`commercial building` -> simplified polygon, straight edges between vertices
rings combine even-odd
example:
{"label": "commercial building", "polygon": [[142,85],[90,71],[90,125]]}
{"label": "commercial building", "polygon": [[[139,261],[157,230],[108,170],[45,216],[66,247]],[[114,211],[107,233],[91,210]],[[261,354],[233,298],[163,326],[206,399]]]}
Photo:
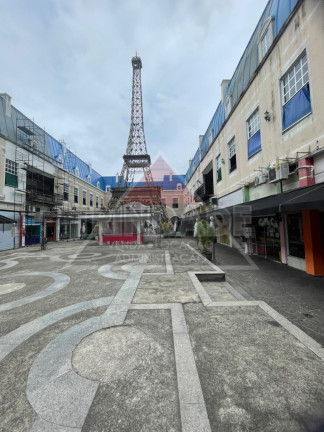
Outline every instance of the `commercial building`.
{"label": "commercial building", "polygon": [[315,0],[270,0],[265,9],[231,79],[221,81],[221,100],[204,135],[200,137],[198,150],[190,162],[186,178],[185,205],[186,226],[197,217],[215,215],[218,227],[218,241],[228,245],[242,247],[247,252],[275,259],[313,275],[324,275],[324,122],[324,90],[323,81],[324,51],[322,45],[324,38],[324,2]]}
{"label": "commercial building", "polygon": [[[69,149],[64,142],[57,140],[18,110],[11,103],[11,97],[3,92],[0,96],[0,251],[23,246],[28,246],[40,243],[43,235],[49,241],[55,241],[78,238],[83,234],[91,233],[98,219],[98,215],[105,211],[111,196],[110,189],[118,185],[118,177],[103,177],[87,163],[82,160]],[[168,176],[155,182],[162,190],[162,198],[169,207],[170,216],[180,216],[183,212],[184,175],[176,176],[168,170]],[[157,167],[166,164],[159,158],[156,163]]]}
{"label": "commercial building", "polygon": [[99,174],[69,150],[63,142],[59,142],[19,111],[12,105],[10,96],[6,94],[0,94],[0,251],[16,247],[40,243],[43,235],[50,241],[80,237],[80,231],[89,232],[92,228],[92,218],[85,220],[82,228],[80,214],[85,211],[89,214],[98,212],[104,206],[105,192],[104,182]]}

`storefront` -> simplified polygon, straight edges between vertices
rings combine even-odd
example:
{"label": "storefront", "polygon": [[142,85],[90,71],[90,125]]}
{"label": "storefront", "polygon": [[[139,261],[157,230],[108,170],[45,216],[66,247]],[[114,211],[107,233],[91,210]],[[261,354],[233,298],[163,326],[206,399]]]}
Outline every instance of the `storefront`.
{"label": "storefront", "polygon": [[47,241],[56,241],[56,218],[45,218],[46,226],[45,236],[47,239]]}
{"label": "storefront", "polygon": [[70,220],[67,218],[61,218],[60,221],[60,237],[59,235],[60,240],[66,240],[71,238],[71,229]]}
{"label": "storefront", "polygon": [[25,234],[26,232],[25,240],[25,246],[31,246],[35,244],[40,244],[41,242],[41,224],[37,219],[34,214],[26,214],[25,221]]}
{"label": "storefront", "polygon": [[280,237],[279,224],[278,217],[274,216],[268,217],[260,217],[254,219],[254,224],[255,230],[252,231],[255,235],[251,242],[255,244],[255,246],[253,249],[257,254],[266,258],[277,260],[281,260],[281,248]]}
{"label": "storefront", "polygon": [[99,228],[98,239],[100,245],[122,244],[136,244],[138,245],[143,243],[146,226],[152,227],[153,229],[157,227],[157,220],[155,219],[153,214],[146,210],[146,206],[140,206],[141,213],[119,213],[107,215],[98,215],[98,224]]}
{"label": "storefront", "polygon": [[324,183],[302,187],[295,190],[274,195],[255,201],[249,202],[256,232],[252,232],[253,252],[268,258],[280,259],[284,263],[313,275],[324,276]]}
{"label": "storefront", "polygon": [[0,250],[6,250],[13,249],[17,247],[21,246],[20,224],[21,216],[19,212],[1,211],[0,214]]}

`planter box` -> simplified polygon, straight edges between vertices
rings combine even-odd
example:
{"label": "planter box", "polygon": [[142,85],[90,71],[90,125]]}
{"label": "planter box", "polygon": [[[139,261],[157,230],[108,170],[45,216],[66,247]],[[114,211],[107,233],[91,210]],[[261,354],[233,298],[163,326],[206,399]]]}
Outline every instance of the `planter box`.
{"label": "planter box", "polygon": [[212,252],[201,252],[202,255],[210,261],[211,261],[212,257]]}

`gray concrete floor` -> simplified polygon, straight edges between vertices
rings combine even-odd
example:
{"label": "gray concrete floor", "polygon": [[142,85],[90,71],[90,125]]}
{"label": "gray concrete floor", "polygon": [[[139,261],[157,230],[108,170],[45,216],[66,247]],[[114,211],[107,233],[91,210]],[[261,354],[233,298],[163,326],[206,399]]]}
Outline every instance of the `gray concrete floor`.
{"label": "gray concrete floor", "polygon": [[[220,266],[226,272],[227,278],[235,288],[244,294],[245,298],[253,300],[263,300],[299,327],[318,342],[324,346],[324,277],[315,277],[304,272],[290,267],[277,261],[266,260],[260,257],[254,256],[249,257],[255,266],[253,269],[250,262],[246,260],[247,256],[238,252],[237,250],[220,244],[215,244],[215,264]],[[246,266],[246,270],[242,269]]]}
{"label": "gray concrete floor", "polygon": [[[153,245],[121,247],[100,247],[93,241],[75,241],[49,244],[46,252],[34,247],[0,253],[0,432],[32,432],[173,431],[232,431],[320,431],[324,423],[324,375],[323,322],[324,296],[323,279],[313,278],[283,265],[245,256],[234,250],[217,244],[214,263],[207,262],[195,249],[195,241],[184,239],[162,241],[162,248],[157,249]],[[197,273],[219,274],[221,270],[226,271],[226,281],[198,281]]]}

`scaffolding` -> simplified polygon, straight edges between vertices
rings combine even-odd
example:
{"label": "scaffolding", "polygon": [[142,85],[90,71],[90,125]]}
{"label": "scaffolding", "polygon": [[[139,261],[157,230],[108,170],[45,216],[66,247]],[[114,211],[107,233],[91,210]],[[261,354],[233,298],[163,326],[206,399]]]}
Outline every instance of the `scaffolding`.
{"label": "scaffolding", "polygon": [[19,206],[21,212],[25,213],[25,219],[26,245],[41,243],[42,239],[46,236],[45,227],[45,221],[49,218],[57,215],[59,208],[62,203],[62,195],[58,193],[59,183],[57,174],[46,139],[46,134],[45,130],[36,125],[33,121],[21,115],[16,117],[16,141],[17,145],[15,151],[16,184],[13,184],[14,188],[14,213]]}

